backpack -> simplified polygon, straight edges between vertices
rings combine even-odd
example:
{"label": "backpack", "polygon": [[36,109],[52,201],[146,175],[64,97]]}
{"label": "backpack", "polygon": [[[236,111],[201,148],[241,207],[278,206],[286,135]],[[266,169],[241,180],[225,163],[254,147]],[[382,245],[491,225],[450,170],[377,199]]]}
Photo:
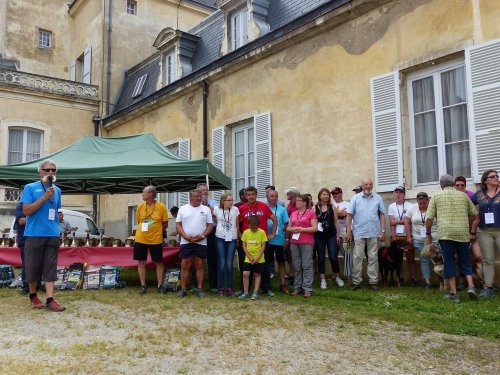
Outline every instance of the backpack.
{"label": "backpack", "polygon": [[169,291],[176,291],[180,289],[180,270],[177,268],[173,268],[171,269],[167,269],[163,281],[161,288],[161,292],[165,293]]}

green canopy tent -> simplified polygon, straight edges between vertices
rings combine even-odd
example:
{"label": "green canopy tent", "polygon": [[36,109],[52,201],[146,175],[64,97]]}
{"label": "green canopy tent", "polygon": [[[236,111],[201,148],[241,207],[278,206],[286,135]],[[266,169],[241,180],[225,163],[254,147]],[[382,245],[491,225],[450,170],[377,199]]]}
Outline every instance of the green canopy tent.
{"label": "green canopy tent", "polygon": [[27,183],[35,181],[40,178],[37,169],[41,160],[51,159],[56,162],[58,171],[56,184],[61,188],[64,194],[82,194],[91,193],[116,194],[139,193],[146,185],[154,185],[159,192],[174,192],[187,191],[196,187],[197,183],[204,182],[208,183],[211,190],[220,190],[231,189],[231,180],[206,159],[194,160],[185,160],[171,154],[151,133],[117,138],[105,138],[93,136],[87,136],[70,146],[46,157],[25,163],[5,166],[0,166],[0,186],[11,187],[19,187]]}

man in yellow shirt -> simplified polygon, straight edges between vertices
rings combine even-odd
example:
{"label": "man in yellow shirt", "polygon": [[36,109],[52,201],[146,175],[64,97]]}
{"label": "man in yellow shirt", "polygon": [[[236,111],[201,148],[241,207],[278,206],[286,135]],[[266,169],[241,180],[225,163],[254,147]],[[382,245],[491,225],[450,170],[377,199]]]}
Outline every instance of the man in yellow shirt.
{"label": "man in yellow shirt", "polygon": [[146,281],[146,270],[147,250],[149,249],[152,261],[155,263],[158,283],[158,291],[160,291],[163,279],[164,268],[163,259],[163,234],[168,225],[168,215],[166,207],[164,204],[156,200],[156,188],[153,186],[148,186],[144,188],[142,195],[144,201],[137,208],[136,213],[137,227],[134,246],[134,260],[139,260],[138,270],[141,286],[139,290],[139,294],[145,294],[147,290]]}

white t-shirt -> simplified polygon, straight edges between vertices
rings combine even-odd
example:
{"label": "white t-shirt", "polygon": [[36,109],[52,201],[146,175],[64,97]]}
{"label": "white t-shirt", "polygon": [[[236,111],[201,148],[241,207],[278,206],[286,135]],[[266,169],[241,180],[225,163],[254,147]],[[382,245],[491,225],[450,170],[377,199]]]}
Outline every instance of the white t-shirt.
{"label": "white t-shirt", "polygon": [[[349,206],[349,202],[347,201],[343,201],[338,203],[334,201],[333,201],[332,205],[336,208],[336,212],[343,210],[347,211],[347,210]],[[346,217],[342,218],[338,218],[339,226],[340,236],[344,237],[344,229],[345,225]]]}
{"label": "white t-shirt", "polygon": [[[176,222],[181,222],[184,232],[188,235],[193,236],[202,235],[208,225],[213,223],[211,210],[206,206],[201,205],[197,207],[194,207],[189,204],[187,204],[180,207],[176,220]],[[206,238],[196,243],[202,245],[207,245]],[[181,237],[181,244],[188,244],[188,241]]]}
{"label": "white t-shirt", "polygon": [[[411,208],[406,211],[406,217],[410,218],[411,222],[413,240],[419,242],[424,242],[426,237],[425,232],[426,232],[425,227],[426,213],[421,213],[419,209],[418,204],[414,204]],[[431,233],[433,240],[437,239],[437,225],[436,220],[434,220],[431,229]]]}
{"label": "white t-shirt", "polygon": [[[407,210],[411,208],[413,206],[410,202],[405,202],[401,205],[399,205],[395,202],[391,204],[390,204],[388,208],[388,213],[389,217],[392,216],[397,220],[404,220]],[[396,229],[395,234],[398,236],[405,236],[406,234],[404,224],[398,224],[397,226],[396,224]]]}
{"label": "white t-shirt", "polygon": [[218,207],[214,207],[213,214],[217,218],[216,237],[223,239],[227,241],[237,239],[237,226],[236,219],[239,214],[238,208],[233,206],[230,210],[224,210],[217,206]]}

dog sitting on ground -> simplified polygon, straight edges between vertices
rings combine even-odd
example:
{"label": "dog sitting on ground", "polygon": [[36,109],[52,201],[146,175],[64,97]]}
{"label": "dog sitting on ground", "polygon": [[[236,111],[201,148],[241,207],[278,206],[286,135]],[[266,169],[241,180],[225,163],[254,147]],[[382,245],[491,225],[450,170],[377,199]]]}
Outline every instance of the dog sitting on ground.
{"label": "dog sitting on ground", "polygon": [[432,263],[434,271],[438,277],[440,284],[440,290],[445,290],[444,268],[444,259],[442,255],[441,249],[438,244],[432,243],[429,244],[425,244],[423,248],[421,253],[421,257],[429,258]]}
{"label": "dog sitting on ground", "polygon": [[[400,281],[400,276],[401,268],[403,260],[403,255],[406,250],[407,242],[405,241],[395,240],[397,241],[393,241],[389,247],[386,246],[379,248],[378,255],[379,268],[383,283],[384,287],[388,286],[389,279],[389,275],[391,276],[393,284],[395,282],[398,288],[401,288]],[[396,273],[396,278],[394,278],[394,273]]]}

